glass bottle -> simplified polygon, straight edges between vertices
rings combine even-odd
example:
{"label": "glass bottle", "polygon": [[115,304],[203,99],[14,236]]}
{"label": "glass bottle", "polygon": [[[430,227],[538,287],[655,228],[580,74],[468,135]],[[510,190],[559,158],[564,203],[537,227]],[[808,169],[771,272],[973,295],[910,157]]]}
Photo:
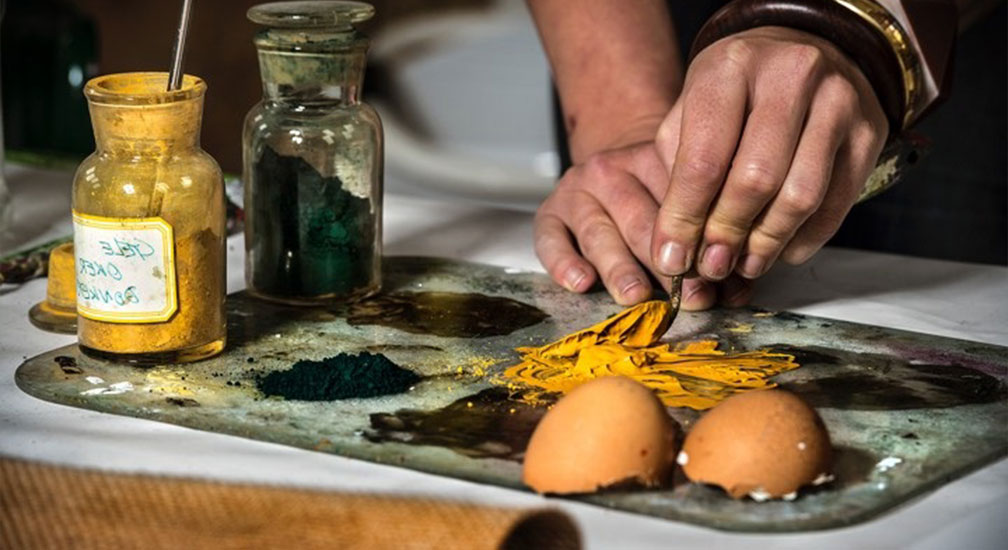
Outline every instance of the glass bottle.
{"label": "glass bottle", "polygon": [[352,26],[373,16],[374,8],[366,3],[335,1],[304,1],[263,4],[249,9],[248,18],[267,27],[255,36],[264,96],[246,116],[243,135],[243,165],[247,288],[254,296],[294,304],[313,304],[362,298],[379,291],[381,280],[381,226],[383,159],[383,133],[377,112],[359,99],[369,41]]}
{"label": "glass bottle", "polygon": [[225,206],[220,166],[198,146],[206,83],[197,77],[186,75],[179,90],[166,91],[167,73],[126,73],[96,77],[85,85],[97,150],[79,165],[74,180],[72,198],[77,285],[78,333],[80,348],[88,354],[114,360],[144,364],[194,361],[219,353],[225,346]]}

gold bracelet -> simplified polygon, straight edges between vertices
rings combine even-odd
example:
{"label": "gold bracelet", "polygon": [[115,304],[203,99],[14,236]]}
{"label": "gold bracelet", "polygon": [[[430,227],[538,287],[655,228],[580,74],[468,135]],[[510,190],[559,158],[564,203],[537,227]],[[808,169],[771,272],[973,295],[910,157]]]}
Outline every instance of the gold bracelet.
{"label": "gold bracelet", "polygon": [[871,0],[833,0],[838,4],[846,8],[857,15],[876,29],[886,38],[896,55],[903,76],[904,100],[905,110],[903,114],[902,130],[910,126],[918,114],[919,110],[919,98],[923,78],[919,59],[911,46],[908,34],[894,17],[885,9]]}

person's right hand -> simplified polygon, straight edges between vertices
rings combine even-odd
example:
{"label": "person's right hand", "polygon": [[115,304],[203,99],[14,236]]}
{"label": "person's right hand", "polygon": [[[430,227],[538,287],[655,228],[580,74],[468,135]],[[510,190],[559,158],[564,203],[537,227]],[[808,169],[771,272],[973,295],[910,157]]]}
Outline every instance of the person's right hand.
{"label": "person's right hand", "polygon": [[856,64],[832,43],[820,37],[790,28],[763,26],[725,37],[701,51],[689,66],[683,91],[660,127],[654,143],[669,172],[669,190],[659,212],[652,244],[653,260],[663,274],[672,275],[694,270],[710,281],[719,281],[735,273],[752,280],[766,273],[777,260],[793,265],[805,262],[834,235],[862,190],[890,133],[886,117],[871,85]]}

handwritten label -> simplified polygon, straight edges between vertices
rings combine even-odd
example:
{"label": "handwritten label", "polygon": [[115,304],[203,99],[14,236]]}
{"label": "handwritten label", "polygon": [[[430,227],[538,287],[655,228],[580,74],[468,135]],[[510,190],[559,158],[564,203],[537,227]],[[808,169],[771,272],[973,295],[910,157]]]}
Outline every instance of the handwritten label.
{"label": "handwritten label", "polygon": [[73,213],[78,312],[84,318],[115,323],[150,323],[166,321],[177,311],[178,303],[172,227],[161,218],[108,218]]}

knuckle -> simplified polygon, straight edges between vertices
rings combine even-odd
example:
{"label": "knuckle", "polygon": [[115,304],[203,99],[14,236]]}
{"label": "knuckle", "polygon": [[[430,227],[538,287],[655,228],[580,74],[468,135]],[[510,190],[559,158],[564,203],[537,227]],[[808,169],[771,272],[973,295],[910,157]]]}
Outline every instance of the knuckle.
{"label": "knuckle", "polygon": [[585,171],[590,179],[606,181],[617,175],[618,169],[609,155],[603,154],[597,154],[591,156],[585,161],[584,166]]}
{"label": "knuckle", "polygon": [[634,216],[627,224],[626,230],[628,240],[639,247],[646,248],[651,239],[653,231],[654,225],[652,221],[643,216]]}
{"label": "knuckle", "polygon": [[826,60],[825,52],[817,46],[810,44],[796,43],[789,46],[789,58],[802,76],[814,76],[824,69]]}
{"label": "knuckle", "polygon": [[607,285],[612,285],[628,275],[636,275],[639,270],[635,265],[628,261],[623,261],[617,260],[607,267],[604,273],[600,273],[603,280]]}
{"label": "knuckle", "polygon": [[739,39],[728,39],[723,42],[721,50],[726,66],[745,67],[749,65],[753,59],[753,49],[746,41]]}
{"label": "knuckle", "polygon": [[806,218],[814,212],[820,206],[823,194],[818,187],[806,185],[795,185],[793,186],[786,186],[781,192],[780,197],[781,205],[787,215],[792,218]]}
{"label": "knuckle", "polygon": [[670,211],[662,215],[667,222],[666,226],[670,225],[675,226],[687,226],[693,228],[697,228],[702,227],[705,221],[705,217],[702,215],[698,215],[690,212]]}
{"label": "knuckle", "polygon": [[676,165],[680,170],[679,174],[685,182],[695,185],[706,185],[711,183],[720,179],[727,167],[727,163],[723,160],[717,159],[712,155],[703,150],[688,152],[684,161]]}
{"label": "knuckle", "polygon": [[550,198],[552,198],[556,193],[568,190],[572,185],[576,177],[574,173],[574,167],[566,171],[555,183],[553,193]]}
{"label": "knuckle", "polygon": [[752,234],[750,237],[750,246],[754,246],[758,245],[761,250],[776,249],[784,248],[793,233],[793,228],[780,224],[775,225],[761,224],[753,228]]}
{"label": "knuckle", "polygon": [[716,242],[726,242],[730,245],[737,245],[743,240],[749,231],[749,225],[744,220],[736,219],[730,219],[715,215],[711,219],[704,231],[705,241]]}
{"label": "knuckle", "polygon": [[677,129],[675,123],[671,121],[664,121],[659,127],[655,139],[655,145],[659,151],[668,151],[673,149],[677,142]]}
{"label": "knuckle", "polygon": [[777,189],[780,182],[777,174],[764,163],[749,163],[742,168],[736,183],[738,189],[748,197],[762,198],[772,195]]}
{"label": "knuckle", "polygon": [[558,223],[562,223],[557,215],[550,210],[548,198],[540,207],[537,211],[534,217],[534,225],[536,238],[546,235],[550,233],[549,228]]}
{"label": "knuckle", "polygon": [[600,246],[610,238],[613,232],[614,228],[611,221],[603,215],[598,214],[587,216],[582,222],[578,232],[578,241],[584,249],[594,249]]}
{"label": "knuckle", "polygon": [[555,246],[562,243],[561,238],[563,238],[554,231],[540,228],[536,233],[534,239],[534,243],[536,250],[547,251],[558,248]]}
{"label": "knuckle", "polygon": [[582,171],[580,167],[576,167],[569,168],[557,182],[548,200],[555,202],[557,195],[561,195],[569,193],[579,188],[580,184]]}
{"label": "knuckle", "polygon": [[564,283],[566,274],[572,269],[580,266],[581,262],[577,257],[570,255],[560,255],[550,258],[539,257],[543,264],[547,266],[547,270],[551,275],[555,279],[562,284]]}
{"label": "knuckle", "polygon": [[796,266],[805,263],[811,256],[811,254],[806,247],[790,246],[783,251],[779,257],[782,262],[788,265]]}
{"label": "knuckle", "polygon": [[854,141],[865,144],[867,149],[873,149],[884,141],[888,125],[886,121],[876,121],[866,117],[857,122],[851,132],[851,136]]}
{"label": "knuckle", "polygon": [[841,75],[834,75],[824,82],[823,88],[831,104],[837,105],[848,111],[853,111],[859,107],[861,97],[858,91],[855,87],[848,79]]}

